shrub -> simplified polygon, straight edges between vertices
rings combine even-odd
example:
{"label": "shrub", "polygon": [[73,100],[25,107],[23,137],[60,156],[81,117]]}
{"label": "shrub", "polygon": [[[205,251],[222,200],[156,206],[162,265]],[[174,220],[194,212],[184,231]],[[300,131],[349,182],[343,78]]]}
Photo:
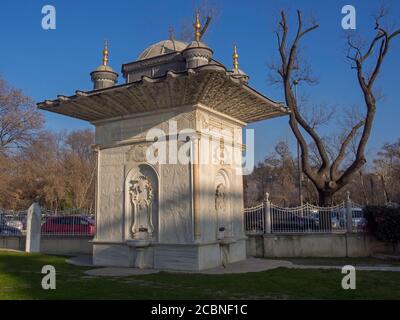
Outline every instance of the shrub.
{"label": "shrub", "polygon": [[370,233],[380,240],[393,243],[394,248],[400,241],[400,208],[395,208],[383,206],[367,206],[365,209],[365,214],[367,221],[367,227]]}

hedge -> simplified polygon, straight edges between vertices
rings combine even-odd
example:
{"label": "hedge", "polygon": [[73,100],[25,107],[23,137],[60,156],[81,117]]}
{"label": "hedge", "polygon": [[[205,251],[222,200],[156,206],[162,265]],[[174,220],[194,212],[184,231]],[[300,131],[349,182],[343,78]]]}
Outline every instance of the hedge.
{"label": "hedge", "polygon": [[383,241],[390,242],[394,245],[400,242],[400,208],[396,208],[381,206],[367,206],[365,209],[365,216],[367,220],[367,227],[370,233],[378,239]]}

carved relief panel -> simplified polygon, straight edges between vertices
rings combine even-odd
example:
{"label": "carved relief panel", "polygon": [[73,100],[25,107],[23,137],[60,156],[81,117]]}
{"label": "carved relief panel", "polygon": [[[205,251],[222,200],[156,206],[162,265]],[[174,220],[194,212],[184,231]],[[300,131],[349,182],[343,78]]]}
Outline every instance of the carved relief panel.
{"label": "carved relief panel", "polygon": [[145,164],[141,164],[132,168],[129,172],[126,178],[125,189],[125,239],[151,239],[155,240],[157,238],[158,224],[158,178],[156,172],[151,166]]}
{"label": "carved relief panel", "polygon": [[231,218],[230,211],[229,190],[229,186],[227,177],[226,173],[221,169],[217,174],[215,178],[215,210],[217,231],[217,238],[222,238],[227,237],[231,235]]}

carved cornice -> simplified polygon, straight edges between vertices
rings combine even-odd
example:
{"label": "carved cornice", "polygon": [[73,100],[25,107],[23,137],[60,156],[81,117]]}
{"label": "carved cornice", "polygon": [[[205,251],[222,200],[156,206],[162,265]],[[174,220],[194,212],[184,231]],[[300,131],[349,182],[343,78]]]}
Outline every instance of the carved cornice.
{"label": "carved cornice", "polygon": [[140,81],[87,92],[68,97],[61,96],[57,99],[52,101],[47,100],[37,105],[41,109],[93,122],[106,119],[137,114],[146,112],[167,110],[179,106],[201,104],[211,109],[243,122],[247,123],[282,115],[287,112],[281,105],[267,98],[248,86],[230,76],[223,67],[216,65],[206,65],[206,66],[177,73],[169,71],[165,76],[157,78],[142,77]]}

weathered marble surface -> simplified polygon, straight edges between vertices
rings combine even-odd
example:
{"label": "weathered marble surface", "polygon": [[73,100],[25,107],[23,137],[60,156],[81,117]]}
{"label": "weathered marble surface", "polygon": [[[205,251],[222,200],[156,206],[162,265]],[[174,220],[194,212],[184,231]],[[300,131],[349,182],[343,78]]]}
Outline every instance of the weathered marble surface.
{"label": "weathered marble surface", "polygon": [[165,243],[188,243],[192,242],[193,237],[191,207],[191,197],[190,174],[189,165],[167,165],[169,164],[161,166],[161,192],[160,207],[161,209],[159,229],[160,238],[160,242]]}
{"label": "weathered marble surface", "polygon": [[111,241],[123,241],[123,228],[124,222],[123,218],[124,194],[124,167],[123,163],[124,155],[122,148],[115,148],[113,149],[107,149],[99,151],[99,165],[100,169],[98,175],[99,178],[98,187],[97,212],[96,217],[96,235],[97,239]]}
{"label": "weathered marble surface", "polygon": [[[242,217],[243,205],[241,166],[237,163],[229,163],[229,157],[236,156],[241,157],[241,124],[209,112],[203,108],[185,107],[182,113],[182,109],[109,122],[102,122],[96,126],[96,143],[99,147],[99,174],[97,206],[97,232],[94,244],[94,263],[100,265],[116,265],[133,266],[137,259],[136,255],[138,248],[144,253],[140,263],[147,267],[187,270],[200,270],[220,266],[224,258],[221,243],[227,237],[233,242],[224,245],[225,255],[228,262],[238,261],[245,258],[244,234]],[[193,179],[194,164],[151,164],[146,161],[146,150],[150,142],[145,140],[148,130],[156,128],[162,130],[173,137],[180,130],[189,128],[196,131],[198,142],[193,144],[193,159],[199,159],[197,186]],[[196,221],[193,202],[194,188],[199,191],[199,203]],[[128,241],[140,239],[148,241],[148,245],[143,248],[135,247],[134,241],[128,247]],[[177,121],[177,127],[174,132],[169,132],[171,119]],[[197,222],[198,233],[199,237],[195,237],[195,228]],[[212,139],[216,140],[214,144],[204,143]],[[132,183],[134,183],[135,196],[132,195]],[[169,155],[169,144],[165,152]],[[142,178],[143,185],[137,183]],[[141,219],[139,225],[135,219]]]}
{"label": "weathered marble surface", "polygon": [[41,227],[41,209],[39,204],[36,200],[28,209],[27,220],[27,228],[26,243],[26,247],[25,252],[40,252]]}

